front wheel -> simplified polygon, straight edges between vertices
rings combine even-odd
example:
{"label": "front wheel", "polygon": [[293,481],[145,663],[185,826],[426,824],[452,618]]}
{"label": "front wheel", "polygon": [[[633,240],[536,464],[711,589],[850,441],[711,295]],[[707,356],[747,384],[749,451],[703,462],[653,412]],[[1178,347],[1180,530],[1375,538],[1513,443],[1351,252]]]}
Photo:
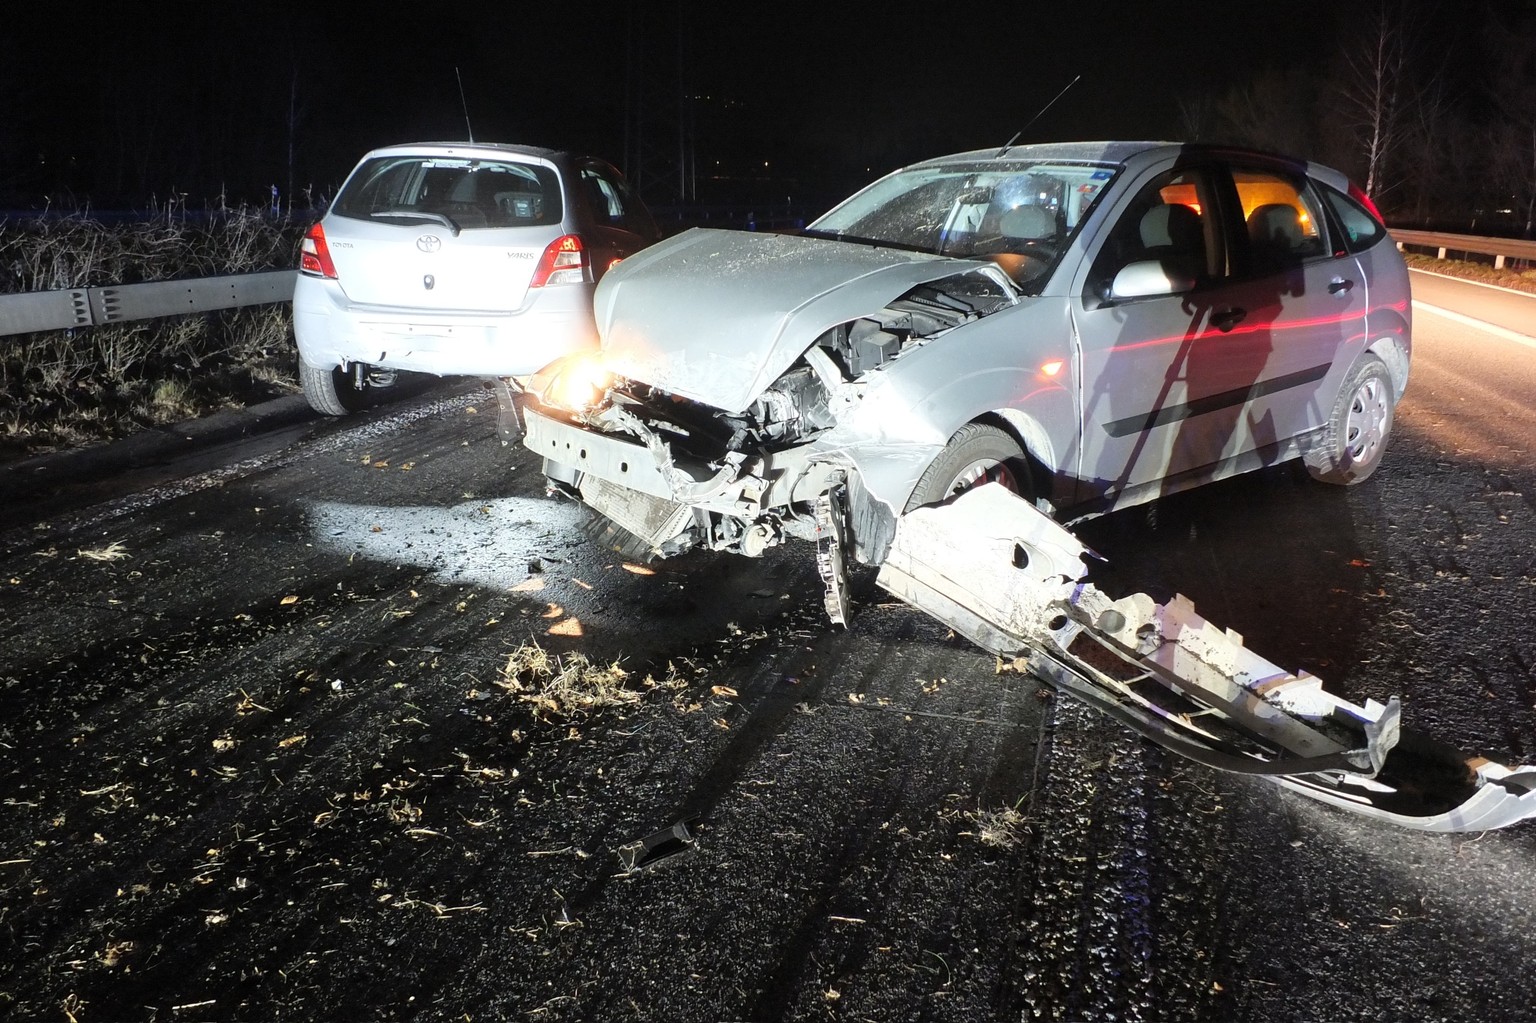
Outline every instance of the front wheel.
{"label": "front wheel", "polygon": [[957,432],[921,476],[906,506],[906,512],[925,505],[939,504],[965,491],[988,482],[997,482],[1027,500],[1033,500],[1033,486],[1024,452],[1011,435],[997,427],[982,423],[968,423]]}
{"label": "front wheel", "polygon": [[1386,365],[1373,356],[1357,364],[1340,391],[1320,442],[1303,456],[1306,467],[1315,479],[1336,485],[1351,485],[1361,483],[1374,472],[1383,457],[1395,414],[1395,392]]}

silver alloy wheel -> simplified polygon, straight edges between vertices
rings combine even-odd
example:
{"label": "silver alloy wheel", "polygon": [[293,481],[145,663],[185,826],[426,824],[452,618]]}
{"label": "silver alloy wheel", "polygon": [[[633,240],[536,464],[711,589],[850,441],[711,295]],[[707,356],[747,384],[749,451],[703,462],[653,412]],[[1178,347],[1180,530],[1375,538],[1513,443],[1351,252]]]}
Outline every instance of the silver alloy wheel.
{"label": "silver alloy wheel", "polygon": [[1380,376],[1366,376],[1352,395],[1346,418],[1345,446],[1348,457],[1352,463],[1369,462],[1375,459],[1378,447],[1384,442],[1392,414],[1390,401],[1386,396],[1387,384]]}
{"label": "silver alloy wheel", "polygon": [[998,482],[1014,493],[1018,493],[1019,489],[1014,473],[1006,464],[990,458],[980,458],[966,465],[957,473],[947,489],[947,495],[953,496],[979,485],[990,482]]}

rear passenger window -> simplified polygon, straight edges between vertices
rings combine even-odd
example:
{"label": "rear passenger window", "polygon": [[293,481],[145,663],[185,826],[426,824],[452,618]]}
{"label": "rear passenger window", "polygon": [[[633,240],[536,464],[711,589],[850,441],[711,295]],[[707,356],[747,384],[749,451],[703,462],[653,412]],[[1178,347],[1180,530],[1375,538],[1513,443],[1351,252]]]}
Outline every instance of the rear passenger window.
{"label": "rear passenger window", "polygon": [[1345,249],[1353,254],[1362,251],[1378,243],[1387,233],[1383,225],[1361,205],[1351,198],[1327,186],[1322,186],[1324,198],[1333,212],[1343,231]]}
{"label": "rear passenger window", "polygon": [[1248,241],[1247,267],[1252,273],[1262,275],[1298,266],[1307,259],[1328,254],[1322,231],[1322,219],[1309,194],[1301,183],[1275,173],[1234,168],[1233,177],[1240,202]]}
{"label": "rear passenger window", "polygon": [[581,178],[589,196],[591,210],[595,219],[600,223],[622,228],[626,224],[627,214],[623,197],[619,186],[595,168],[584,168],[581,172]]}

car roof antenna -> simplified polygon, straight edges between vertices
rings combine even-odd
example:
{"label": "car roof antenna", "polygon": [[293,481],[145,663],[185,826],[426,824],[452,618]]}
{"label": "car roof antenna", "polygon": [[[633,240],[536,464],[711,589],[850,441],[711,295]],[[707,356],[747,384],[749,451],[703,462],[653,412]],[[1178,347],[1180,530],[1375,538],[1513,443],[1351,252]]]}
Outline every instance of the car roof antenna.
{"label": "car roof antenna", "polygon": [[1012,147],[1019,137],[1074,85],[1081,79],[1083,75],[1079,74],[1070,82],[1022,127],[1010,139],[994,156],[994,159],[1001,158]]}
{"label": "car roof antenna", "polygon": [[469,116],[462,83],[462,78],[458,66],[455,66],[455,72],[461,99],[461,106],[464,113],[468,135],[468,142],[474,144],[474,139],[472,127]]}

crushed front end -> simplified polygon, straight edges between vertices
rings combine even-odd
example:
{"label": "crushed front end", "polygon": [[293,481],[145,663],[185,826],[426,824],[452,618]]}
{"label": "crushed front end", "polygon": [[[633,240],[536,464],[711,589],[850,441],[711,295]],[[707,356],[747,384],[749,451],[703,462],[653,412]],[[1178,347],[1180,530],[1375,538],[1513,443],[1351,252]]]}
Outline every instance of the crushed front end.
{"label": "crushed front end", "polygon": [[[526,446],[541,456],[551,489],[579,500],[607,520],[598,527],[603,541],[634,558],[668,557],[696,547],[756,556],[788,538],[819,539],[827,531],[828,495],[834,494],[852,557],[876,564],[889,542],[904,495],[865,492],[859,461],[897,432],[880,419],[878,395],[886,373],[904,354],[1015,302],[1016,295],[994,267],[950,261],[943,275],[925,266],[926,281],[901,283],[902,291],[868,312],[795,340],[791,317],[758,346],[738,345],[739,358],[710,370],[691,370],[686,351],[656,368],[651,380],[622,372],[644,359],[610,351],[580,354],[555,363],[531,380],[523,410]],[[907,443],[904,454],[915,466],[943,446],[946,436],[936,428],[925,442]]]}

